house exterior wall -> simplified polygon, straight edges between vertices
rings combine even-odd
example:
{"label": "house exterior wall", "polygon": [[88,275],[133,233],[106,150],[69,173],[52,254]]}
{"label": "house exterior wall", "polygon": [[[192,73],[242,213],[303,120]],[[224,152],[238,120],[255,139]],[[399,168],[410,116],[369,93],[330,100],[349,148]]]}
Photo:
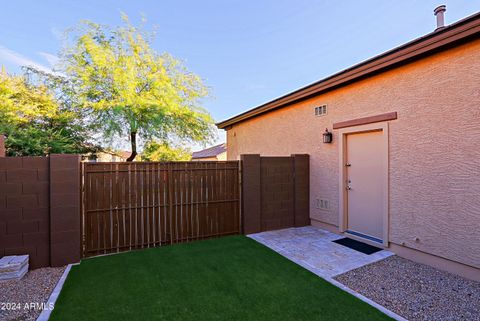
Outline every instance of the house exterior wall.
{"label": "house exterior wall", "polygon": [[227,159],[227,152],[222,153],[218,154],[216,158],[217,158],[218,161],[226,161]]}
{"label": "house exterior wall", "polygon": [[[480,53],[480,39],[465,44],[300,102],[233,125],[227,132],[228,160],[237,160],[241,154],[281,155],[310,154],[310,216],[313,222],[336,228],[339,223],[339,152],[338,130],[333,130],[334,139],[332,144],[322,144],[322,134],[327,127],[332,132],[332,123],[397,111],[398,119],[389,122],[389,241],[395,245],[417,250],[480,269]],[[328,199],[331,207],[327,210],[316,209],[315,199]],[[314,107],[327,103],[328,113],[324,116],[314,116]]]}
{"label": "house exterior wall", "polygon": [[122,156],[112,154],[110,153],[99,152],[95,155],[97,156],[96,161],[99,162],[122,162],[126,160],[127,159],[120,157]]}

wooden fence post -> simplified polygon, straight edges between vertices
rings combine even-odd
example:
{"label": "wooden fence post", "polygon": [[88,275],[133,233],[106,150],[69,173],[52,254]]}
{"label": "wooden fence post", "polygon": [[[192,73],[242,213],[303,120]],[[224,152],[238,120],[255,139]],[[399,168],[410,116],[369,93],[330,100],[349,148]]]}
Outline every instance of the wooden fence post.
{"label": "wooden fence post", "polygon": [[6,155],[5,138],[5,136],[1,134],[0,135],[0,157],[5,157]]}

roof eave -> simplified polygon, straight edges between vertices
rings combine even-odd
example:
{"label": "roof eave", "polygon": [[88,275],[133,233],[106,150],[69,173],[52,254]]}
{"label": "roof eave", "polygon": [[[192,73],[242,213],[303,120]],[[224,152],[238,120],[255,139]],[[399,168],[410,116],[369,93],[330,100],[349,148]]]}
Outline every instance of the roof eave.
{"label": "roof eave", "polygon": [[249,110],[243,113],[216,124],[219,129],[224,129],[238,123],[265,113],[308,98],[356,81],[380,72],[397,66],[428,54],[450,47],[451,45],[480,34],[480,13],[476,13],[451,25],[423,36],[344,70],[307,86]]}

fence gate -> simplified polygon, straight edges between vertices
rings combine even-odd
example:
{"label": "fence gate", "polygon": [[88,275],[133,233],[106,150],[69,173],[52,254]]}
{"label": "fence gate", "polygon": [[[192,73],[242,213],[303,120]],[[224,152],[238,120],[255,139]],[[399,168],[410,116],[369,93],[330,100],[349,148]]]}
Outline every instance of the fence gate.
{"label": "fence gate", "polygon": [[224,162],[179,162],[161,163],[157,162],[107,163],[82,163],[82,253],[83,257],[157,246],[206,238],[240,233],[240,198],[239,161],[226,161]]}

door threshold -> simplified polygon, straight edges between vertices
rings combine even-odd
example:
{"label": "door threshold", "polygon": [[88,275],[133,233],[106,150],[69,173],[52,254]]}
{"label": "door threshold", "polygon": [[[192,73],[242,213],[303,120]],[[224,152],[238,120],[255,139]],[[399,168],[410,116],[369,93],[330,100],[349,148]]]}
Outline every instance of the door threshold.
{"label": "door threshold", "polygon": [[370,241],[378,243],[382,245],[383,245],[383,241],[384,240],[367,235],[357,232],[349,230],[346,230],[345,233],[354,236]]}

